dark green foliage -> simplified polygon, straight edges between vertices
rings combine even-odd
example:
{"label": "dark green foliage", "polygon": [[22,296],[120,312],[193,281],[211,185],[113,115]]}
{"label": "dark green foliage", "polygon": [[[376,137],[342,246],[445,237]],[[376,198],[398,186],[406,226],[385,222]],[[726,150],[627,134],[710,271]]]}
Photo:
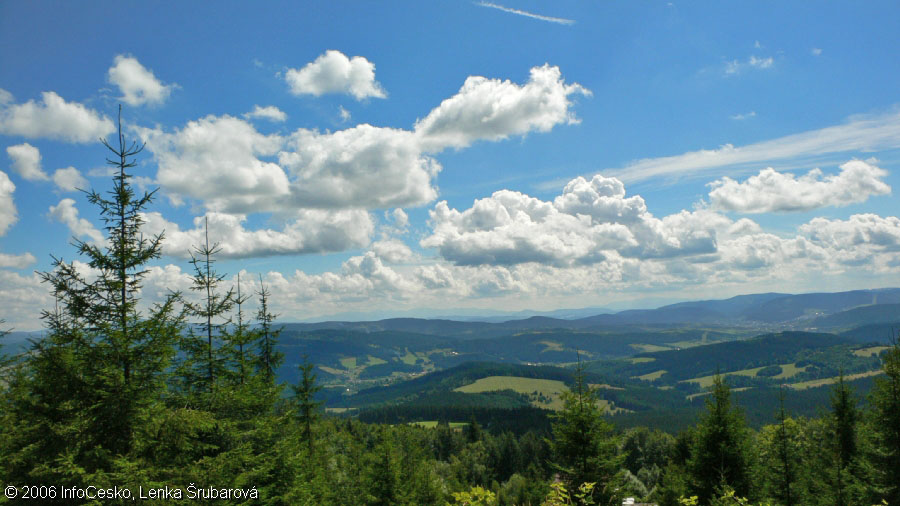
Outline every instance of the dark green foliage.
{"label": "dark green foliage", "polygon": [[563,393],[564,410],[554,415],[552,448],[553,466],[563,476],[568,488],[573,491],[582,483],[596,483],[595,492],[598,502],[605,504],[617,496],[617,489],[621,479],[621,456],[617,455],[618,442],[613,433],[612,425],[605,419],[597,405],[597,390],[586,383],[581,363],[575,371],[575,381],[570,391]]}
{"label": "dark green foliage", "polygon": [[269,311],[269,300],[271,295],[260,276],[260,288],[257,293],[259,297],[259,307],[256,319],[259,323],[258,352],[258,362],[257,367],[269,383],[275,382],[276,371],[283,361],[284,355],[276,349],[281,329],[274,329],[273,323],[277,316]]}
{"label": "dark green foliage", "polygon": [[732,406],[730,389],[721,376],[716,375],[710,394],[706,400],[706,410],[702,415],[696,430],[691,456],[688,465],[690,476],[690,491],[698,496],[702,504],[707,503],[722,485],[729,485],[740,495],[745,497],[751,492],[750,471],[751,466],[748,433],[743,416],[739,409]]}
{"label": "dark green foliage", "polygon": [[319,414],[318,412],[322,403],[315,400],[314,397],[317,392],[321,390],[321,386],[316,385],[316,375],[312,372],[314,365],[305,360],[304,363],[298,366],[301,373],[301,378],[298,384],[292,386],[297,412],[297,419],[301,426],[302,434],[303,439],[307,442],[309,452],[312,453],[313,449],[313,437],[312,426],[318,418]]}
{"label": "dark green foliage", "polygon": [[782,373],[782,367],[778,365],[771,365],[773,366],[768,366],[758,371],[756,375],[759,377],[771,377],[776,376]]}
{"label": "dark green foliage", "polygon": [[181,316],[175,306],[175,294],[143,313],[138,308],[140,290],[147,263],[160,256],[162,236],[145,237],[141,231],[144,210],[151,201],[154,193],[135,194],[127,170],[135,166],[133,159],[143,147],[126,143],[120,129],[115,144],[103,142],[113,155],[107,162],[116,168],[112,190],[105,195],[91,190],[87,199],[98,208],[107,240],[102,244],[87,243],[74,238],[74,244],[93,272],[87,275],[77,265],[55,258],[52,271],[40,274],[56,299],[56,308],[42,312],[48,334],[35,343],[16,387],[24,393],[11,400],[10,410],[20,430],[12,436],[6,453],[9,477],[21,482],[47,482],[63,479],[74,484],[95,476],[97,481],[119,476],[135,463],[144,445],[143,439],[155,424],[165,389],[164,377],[174,353],[173,344],[181,330]]}
{"label": "dark green foliage", "polygon": [[871,408],[869,425],[873,441],[871,457],[875,489],[878,496],[886,499],[889,504],[900,504],[900,346],[896,342],[882,357],[885,376],[875,380],[875,385],[870,394],[870,402]]}

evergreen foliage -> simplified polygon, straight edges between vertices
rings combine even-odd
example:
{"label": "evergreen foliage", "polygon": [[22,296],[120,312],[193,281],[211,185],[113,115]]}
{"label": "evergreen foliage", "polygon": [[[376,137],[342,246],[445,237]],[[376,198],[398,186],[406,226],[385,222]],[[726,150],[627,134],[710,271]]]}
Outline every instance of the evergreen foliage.
{"label": "evergreen foliage", "polygon": [[870,394],[870,403],[872,407],[869,425],[873,439],[871,458],[874,477],[874,487],[878,495],[885,498],[889,504],[900,504],[900,343],[894,341],[893,345],[883,356],[883,368],[886,377],[875,379],[875,386]]}
{"label": "evergreen foliage", "polygon": [[564,409],[555,416],[551,446],[553,454],[553,467],[563,476],[568,488],[573,490],[585,483],[596,483],[595,493],[597,501],[604,504],[616,497],[621,478],[621,469],[622,457],[617,454],[618,441],[613,433],[612,425],[604,418],[598,404],[597,390],[585,382],[583,366],[579,361],[575,374],[574,385],[569,391],[562,394]]}
{"label": "evergreen foliage", "polygon": [[716,375],[706,403],[706,410],[702,415],[696,430],[695,438],[688,467],[691,476],[690,483],[691,492],[699,497],[700,501],[704,504],[711,500],[719,489],[724,485],[732,487],[739,495],[746,496],[751,492],[749,436],[742,413],[738,408],[732,406],[730,389],[720,375]]}

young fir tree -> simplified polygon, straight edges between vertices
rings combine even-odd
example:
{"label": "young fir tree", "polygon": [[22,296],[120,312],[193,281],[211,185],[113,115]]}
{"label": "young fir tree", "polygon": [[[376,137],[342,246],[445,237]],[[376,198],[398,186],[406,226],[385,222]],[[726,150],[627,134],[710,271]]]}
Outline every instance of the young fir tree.
{"label": "young fir tree", "polygon": [[113,155],[106,161],[116,169],[112,190],[104,194],[93,190],[87,193],[87,200],[98,208],[106,239],[100,244],[73,239],[79,254],[86,258],[89,269],[54,257],[53,270],[39,274],[57,299],[57,308],[42,312],[48,334],[35,344],[26,364],[29,369],[29,395],[17,404],[22,424],[30,429],[23,434],[21,452],[15,457],[23,467],[33,466],[30,477],[66,477],[71,482],[78,480],[74,476],[100,476],[139,451],[165,392],[165,381],[174,352],[174,343],[182,327],[182,318],[175,306],[177,295],[173,294],[143,313],[138,309],[139,297],[148,262],[160,257],[162,234],[148,237],[142,233],[143,213],[152,200],[154,192],[136,194],[128,170],[136,166],[134,159],[144,147],[127,141],[121,131],[121,110],[120,106],[118,135],[115,143],[102,142]]}
{"label": "young fir tree", "polygon": [[268,383],[274,383],[276,371],[283,360],[283,353],[277,351],[276,346],[281,329],[273,329],[273,323],[277,316],[269,311],[269,298],[271,294],[260,277],[260,288],[257,294],[259,298],[259,307],[256,318],[259,323],[258,351],[258,369]]}
{"label": "young fir tree", "polygon": [[292,386],[297,409],[297,417],[301,427],[301,433],[302,437],[306,442],[309,451],[312,455],[314,443],[312,426],[318,418],[318,411],[322,403],[314,399],[316,393],[323,387],[316,385],[316,376],[313,372],[314,364],[310,363],[306,357],[304,357],[304,362],[298,365],[301,375],[299,383]]}
{"label": "young fir tree", "polygon": [[614,499],[621,480],[621,469],[624,456],[617,456],[618,441],[613,434],[613,427],[603,416],[602,410],[598,406],[598,395],[596,389],[586,383],[583,364],[579,361],[575,374],[573,388],[561,395],[565,408],[553,416],[551,449],[553,454],[553,467],[562,475],[569,490],[577,490],[583,483],[594,483],[594,500],[604,505]]}
{"label": "young fir tree", "polygon": [[777,461],[778,478],[776,492],[776,498],[784,504],[794,504],[797,494],[796,485],[796,470],[794,462],[796,453],[788,427],[788,418],[784,406],[785,393],[783,386],[779,393],[779,405],[778,424],[775,436],[775,453]]}
{"label": "young fir tree", "polygon": [[221,293],[220,286],[225,276],[214,271],[215,255],[222,250],[218,243],[210,244],[209,240],[208,221],[205,221],[204,244],[194,247],[195,251],[191,252],[191,262],[194,272],[191,289],[200,294],[200,302],[188,305],[191,316],[199,319],[197,326],[199,333],[192,327],[183,341],[186,361],[182,368],[186,376],[186,387],[190,392],[214,394],[217,378],[225,372],[225,362],[223,356],[228,354],[221,347],[220,341],[230,322],[229,314],[234,303],[234,294],[232,289]]}
{"label": "young fir tree", "polygon": [[857,440],[857,424],[859,417],[856,398],[845,381],[841,370],[838,382],[831,394],[831,400],[832,412],[826,422],[829,439],[827,446],[829,451],[826,455],[828,459],[825,475],[831,495],[832,503],[838,506],[844,506],[855,502],[852,498],[856,482],[855,461],[858,453]]}
{"label": "young fir tree", "polygon": [[233,300],[236,320],[233,330],[225,335],[228,342],[228,348],[232,351],[233,373],[236,384],[245,385],[250,379],[254,355],[250,347],[251,343],[258,338],[251,329],[248,322],[246,321],[243,306],[249,299],[250,295],[242,295],[241,288],[241,276],[238,272],[236,292]]}
{"label": "young fir tree", "polygon": [[882,368],[886,375],[875,379],[875,385],[869,395],[871,414],[870,428],[874,437],[874,450],[871,459],[873,465],[875,492],[879,497],[885,499],[890,504],[900,504],[900,343],[896,342],[882,356]]}
{"label": "young fir tree", "polygon": [[716,374],[710,394],[706,400],[706,411],[702,415],[696,430],[694,444],[688,464],[691,493],[697,495],[701,504],[707,504],[712,498],[717,497],[716,491],[728,485],[735,490],[739,496],[746,497],[750,491],[750,463],[748,445],[748,432],[743,413],[731,404],[730,390],[721,375]]}

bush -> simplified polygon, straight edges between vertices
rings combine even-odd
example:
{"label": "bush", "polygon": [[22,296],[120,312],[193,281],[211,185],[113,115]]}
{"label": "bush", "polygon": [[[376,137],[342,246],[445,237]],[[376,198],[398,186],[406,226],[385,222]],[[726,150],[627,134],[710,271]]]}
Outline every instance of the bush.
{"label": "bush", "polygon": [[758,377],[771,377],[776,376],[782,373],[782,367],[779,365],[774,365],[765,367],[756,373]]}

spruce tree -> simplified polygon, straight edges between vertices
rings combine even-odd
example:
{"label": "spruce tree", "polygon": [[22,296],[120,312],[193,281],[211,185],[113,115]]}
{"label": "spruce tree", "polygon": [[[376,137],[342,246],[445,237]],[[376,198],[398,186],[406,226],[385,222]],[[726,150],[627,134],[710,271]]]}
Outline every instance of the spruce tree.
{"label": "spruce tree", "polygon": [[274,383],[276,371],[283,359],[283,353],[277,351],[276,347],[281,329],[273,329],[273,323],[277,316],[269,311],[269,299],[271,294],[260,277],[260,288],[257,294],[259,298],[259,306],[256,319],[259,323],[259,331],[258,344],[259,348],[258,361],[258,369],[269,383]]}
{"label": "spruce tree", "polygon": [[310,454],[312,453],[314,444],[312,427],[318,417],[318,411],[322,403],[314,399],[315,394],[323,388],[320,386],[316,385],[316,376],[313,372],[314,364],[310,363],[306,357],[304,357],[304,362],[298,365],[301,375],[300,382],[292,387],[297,408],[297,416],[301,426],[301,432],[302,438],[306,441]]}
{"label": "spruce tree", "polygon": [[721,375],[716,374],[710,394],[706,400],[706,408],[696,429],[694,444],[688,467],[691,476],[690,483],[691,492],[698,496],[701,504],[707,504],[716,494],[717,490],[729,485],[739,496],[746,497],[750,491],[750,463],[748,447],[748,433],[743,413],[731,404],[730,390]]}
{"label": "spruce tree", "polygon": [[39,274],[56,298],[57,306],[42,313],[47,329],[46,337],[35,342],[28,360],[30,394],[18,404],[19,415],[32,432],[24,436],[22,451],[18,456],[24,466],[34,466],[31,476],[55,477],[92,474],[110,470],[115,462],[132,454],[145,442],[142,438],[165,393],[165,381],[174,352],[173,344],[182,327],[182,315],[176,308],[177,294],[171,294],[161,303],[141,312],[139,298],[148,263],[161,255],[162,234],[148,237],[142,233],[143,215],[155,192],[135,193],[128,170],[136,166],[135,158],[143,149],[142,145],[127,142],[122,132],[120,107],[117,140],[113,143],[101,141],[113,155],[106,161],[116,169],[112,190],[104,194],[93,190],[87,193],[87,200],[98,208],[106,239],[98,244],[85,242],[75,238],[73,244],[88,266],[54,257],[51,271]]}
{"label": "spruce tree", "polygon": [[838,382],[831,393],[831,403],[832,411],[827,420],[826,425],[828,432],[828,462],[825,473],[830,490],[833,504],[840,506],[851,504],[852,490],[856,483],[855,462],[857,455],[857,424],[859,416],[856,399],[849,387],[844,381],[843,371],[841,370]]}
{"label": "spruce tree", "polygon": [[220,286],[225,277],[214,270],[215,257],[221,250],[219,243],[209,244],[208,221],[205,221],[204,244],[195,245],[191,255],[191,264],[194,272],[191,289],[200,294],[200,302],[188,304],[190,315],[200,320],[195,324],[200,334],[192,326],[182,343],[186,361],[182,368],[186,376],[187,388],[197,393],[202,392],[212,394],[215,389],[217,377],[225,372],[225,364],[223,358],[226,350],[222,350],[220,340],[230,322],[229,314],[234,302],[234,294],[232,288],[221,293]]}
{"label": "spruce tree", "polygon": [[552,430],[553,438],[551,442],[554,469],[562,475],[569,490],[577,490],[583,483],[595,483],[593,498],[603,505],[615,498],[621,477],[620,471],[624,456],[617,456],[618,442],[614,435],[612,426],[603,416],[602,410],[598,406],[597,389],[587,384],[584,373],[584,365],[579,361],[575,372],[573,388],[562,394],[564,409],[554,415]]}
{"label": "spruce tree", "polygon": [[871,411],[871,421],[869,425],[874,437],[874,450],[871,459],[873,464],[876,493],[890,504],[900,504],[900,343],[895,341],[892,347],[882,354],[882,368],[885,373],[884,377],[876,378],[874,387],[869,396]]}
{"label": "spruce tree", "polygon": [[236,384],[241,385],[247,383],[251,373],[251,366],[254,356],[249,346],[257,337],[246,320],[243,306],[249,299],[250,295],[242,295],[241,288],[241,276],[238,272],[236,292],[233,300],[236,320],[232,331],[227,333],[225,338],[228,342],[228,348],[232,351],[233,371]]}

